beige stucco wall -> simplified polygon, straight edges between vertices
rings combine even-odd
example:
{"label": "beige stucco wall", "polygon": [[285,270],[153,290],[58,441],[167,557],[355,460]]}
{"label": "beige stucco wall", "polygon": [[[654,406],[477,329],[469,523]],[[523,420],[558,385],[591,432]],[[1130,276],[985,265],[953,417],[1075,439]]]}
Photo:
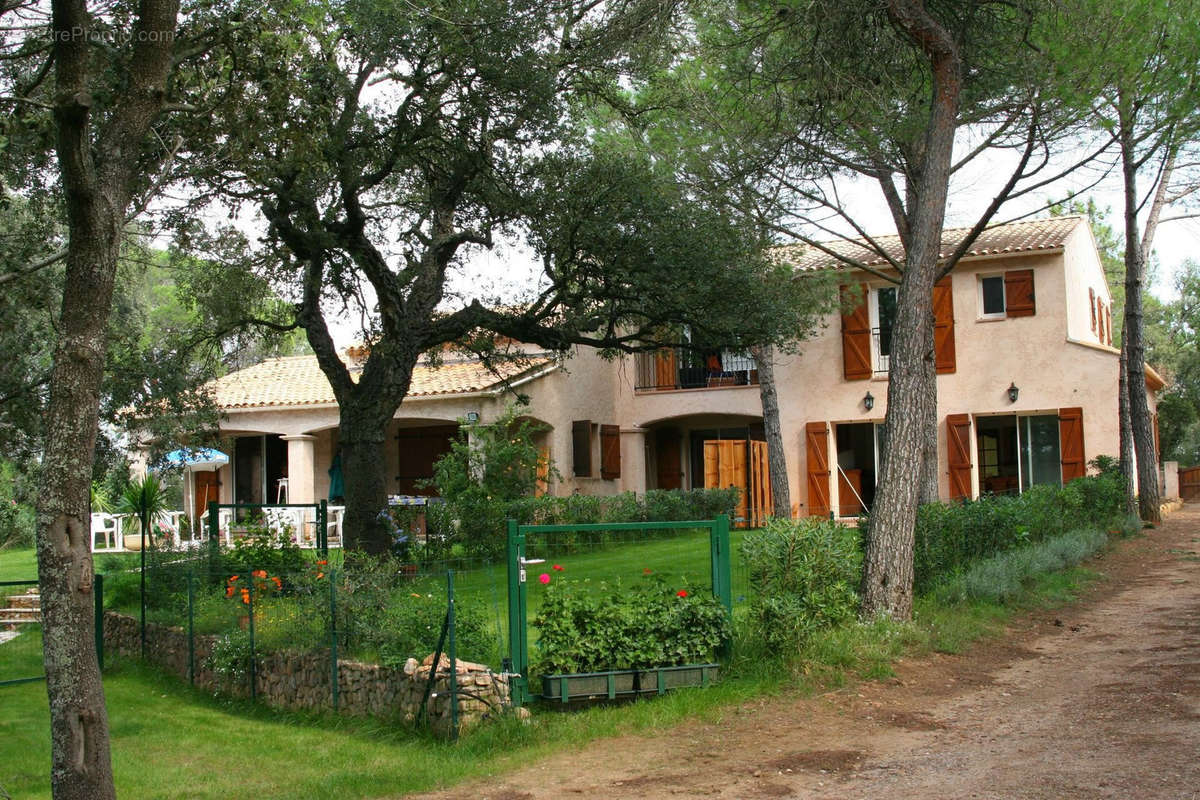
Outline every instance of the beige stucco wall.
{"label": "beige stucco wall", "polygon": [[1099,329],[1092,326],[1092,308],[1089,304],[1089,288],[1096,298],[1102,302],[1107,310],[1111,310],[1112,299],[1090,226],[1081,224],[1076,226],[1069,236],[1063,254],[1063,279],[1066,289],[1067,335],[1074,340],[1097,343],[1103,341]]}

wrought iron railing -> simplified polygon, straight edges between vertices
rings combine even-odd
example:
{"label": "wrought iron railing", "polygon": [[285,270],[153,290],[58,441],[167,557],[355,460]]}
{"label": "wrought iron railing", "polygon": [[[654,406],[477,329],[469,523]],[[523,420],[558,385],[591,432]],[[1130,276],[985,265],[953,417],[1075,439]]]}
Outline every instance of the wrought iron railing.
{"label": "wrought iron railing", "polygon": [[637,354],[635,358],[636,377],[635,390],[642,391],[758,385],[757,366],[752,356],[743,352],[728,350],[697,350],[681,348],[664,348],[653,352]]}
{"label": "wrought iron railing", "polygon": [[874,364],[874,373],[879,374],[885,374],[889,372],[890,362],[890,354],[892,335],[892,328],[872,328],[872,348]]}

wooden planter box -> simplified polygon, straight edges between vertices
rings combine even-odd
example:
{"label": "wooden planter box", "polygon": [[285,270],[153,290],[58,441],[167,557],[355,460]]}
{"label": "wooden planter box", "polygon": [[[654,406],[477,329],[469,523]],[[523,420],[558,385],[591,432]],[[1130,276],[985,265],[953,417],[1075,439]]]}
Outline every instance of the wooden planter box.
{"label": "wooden planter box", "polygon": [[705,687],[718,675],[719,665],[714,663],[573,674],[542,675],[542,699],[566,703],[581,700],[611,700],[619,698],[649,694],[662,694],[671,689],[686,687]]}

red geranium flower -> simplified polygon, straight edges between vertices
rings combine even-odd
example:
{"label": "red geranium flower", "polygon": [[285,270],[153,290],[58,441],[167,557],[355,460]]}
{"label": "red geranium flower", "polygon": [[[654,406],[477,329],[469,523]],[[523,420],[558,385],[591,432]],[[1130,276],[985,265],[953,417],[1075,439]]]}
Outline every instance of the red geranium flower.
{"label": "red geranium flower", "polygon": [[558,564],[554,564],[553,566],[552,564],[552,569],[556,571],[563,571],[564,567],[562,565]]}
{"label": "red geranium flower", "polygon": [[652,574],[652,570],[649,568],[645,568],[644,567],[643,572],[644,575],[648,575]]}
{"label": "red geranium flower", "polygon": [[678,597],[683,598],[687,597],[689,593],[685,590],[681,589],[676,593]]}

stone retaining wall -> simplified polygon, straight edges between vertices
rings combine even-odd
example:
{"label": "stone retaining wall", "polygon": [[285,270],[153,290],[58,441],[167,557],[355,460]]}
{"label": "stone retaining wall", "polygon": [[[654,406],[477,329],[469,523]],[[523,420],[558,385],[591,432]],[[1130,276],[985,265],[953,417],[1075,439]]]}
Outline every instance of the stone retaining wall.
{"label": "stone retaining wall", "polygon": [[[400,718],[409,722],[414,720],[427,687],[433,659],[432,653],[420,663],[411,657],[402,669],[338,659],[338,710],[344,713]],[[257,699],[273,707],[295,710],[332,710],[332,669],[328,650],[303,653],[281,652],[264,654],[258,657],[256,677]],[[466,730],[510,707],[508,677],[493,673],[488,666],[457,660],[459,729]],[[147,660],[186,681],[188,677],[188,638],[185,630],[148,623],[147,628]],[[217,635],[196,635],[194,644],[195,684],[198,688],[240,696],[250,696],[248,685],[228,682],[207,666]],[[138,619],[110,611],[105,613],[104,634],[105,652],[137,658],[141,652]],[[450,731],[450,659],[442,654],[427,711],[433,730],[444,734]]]}

